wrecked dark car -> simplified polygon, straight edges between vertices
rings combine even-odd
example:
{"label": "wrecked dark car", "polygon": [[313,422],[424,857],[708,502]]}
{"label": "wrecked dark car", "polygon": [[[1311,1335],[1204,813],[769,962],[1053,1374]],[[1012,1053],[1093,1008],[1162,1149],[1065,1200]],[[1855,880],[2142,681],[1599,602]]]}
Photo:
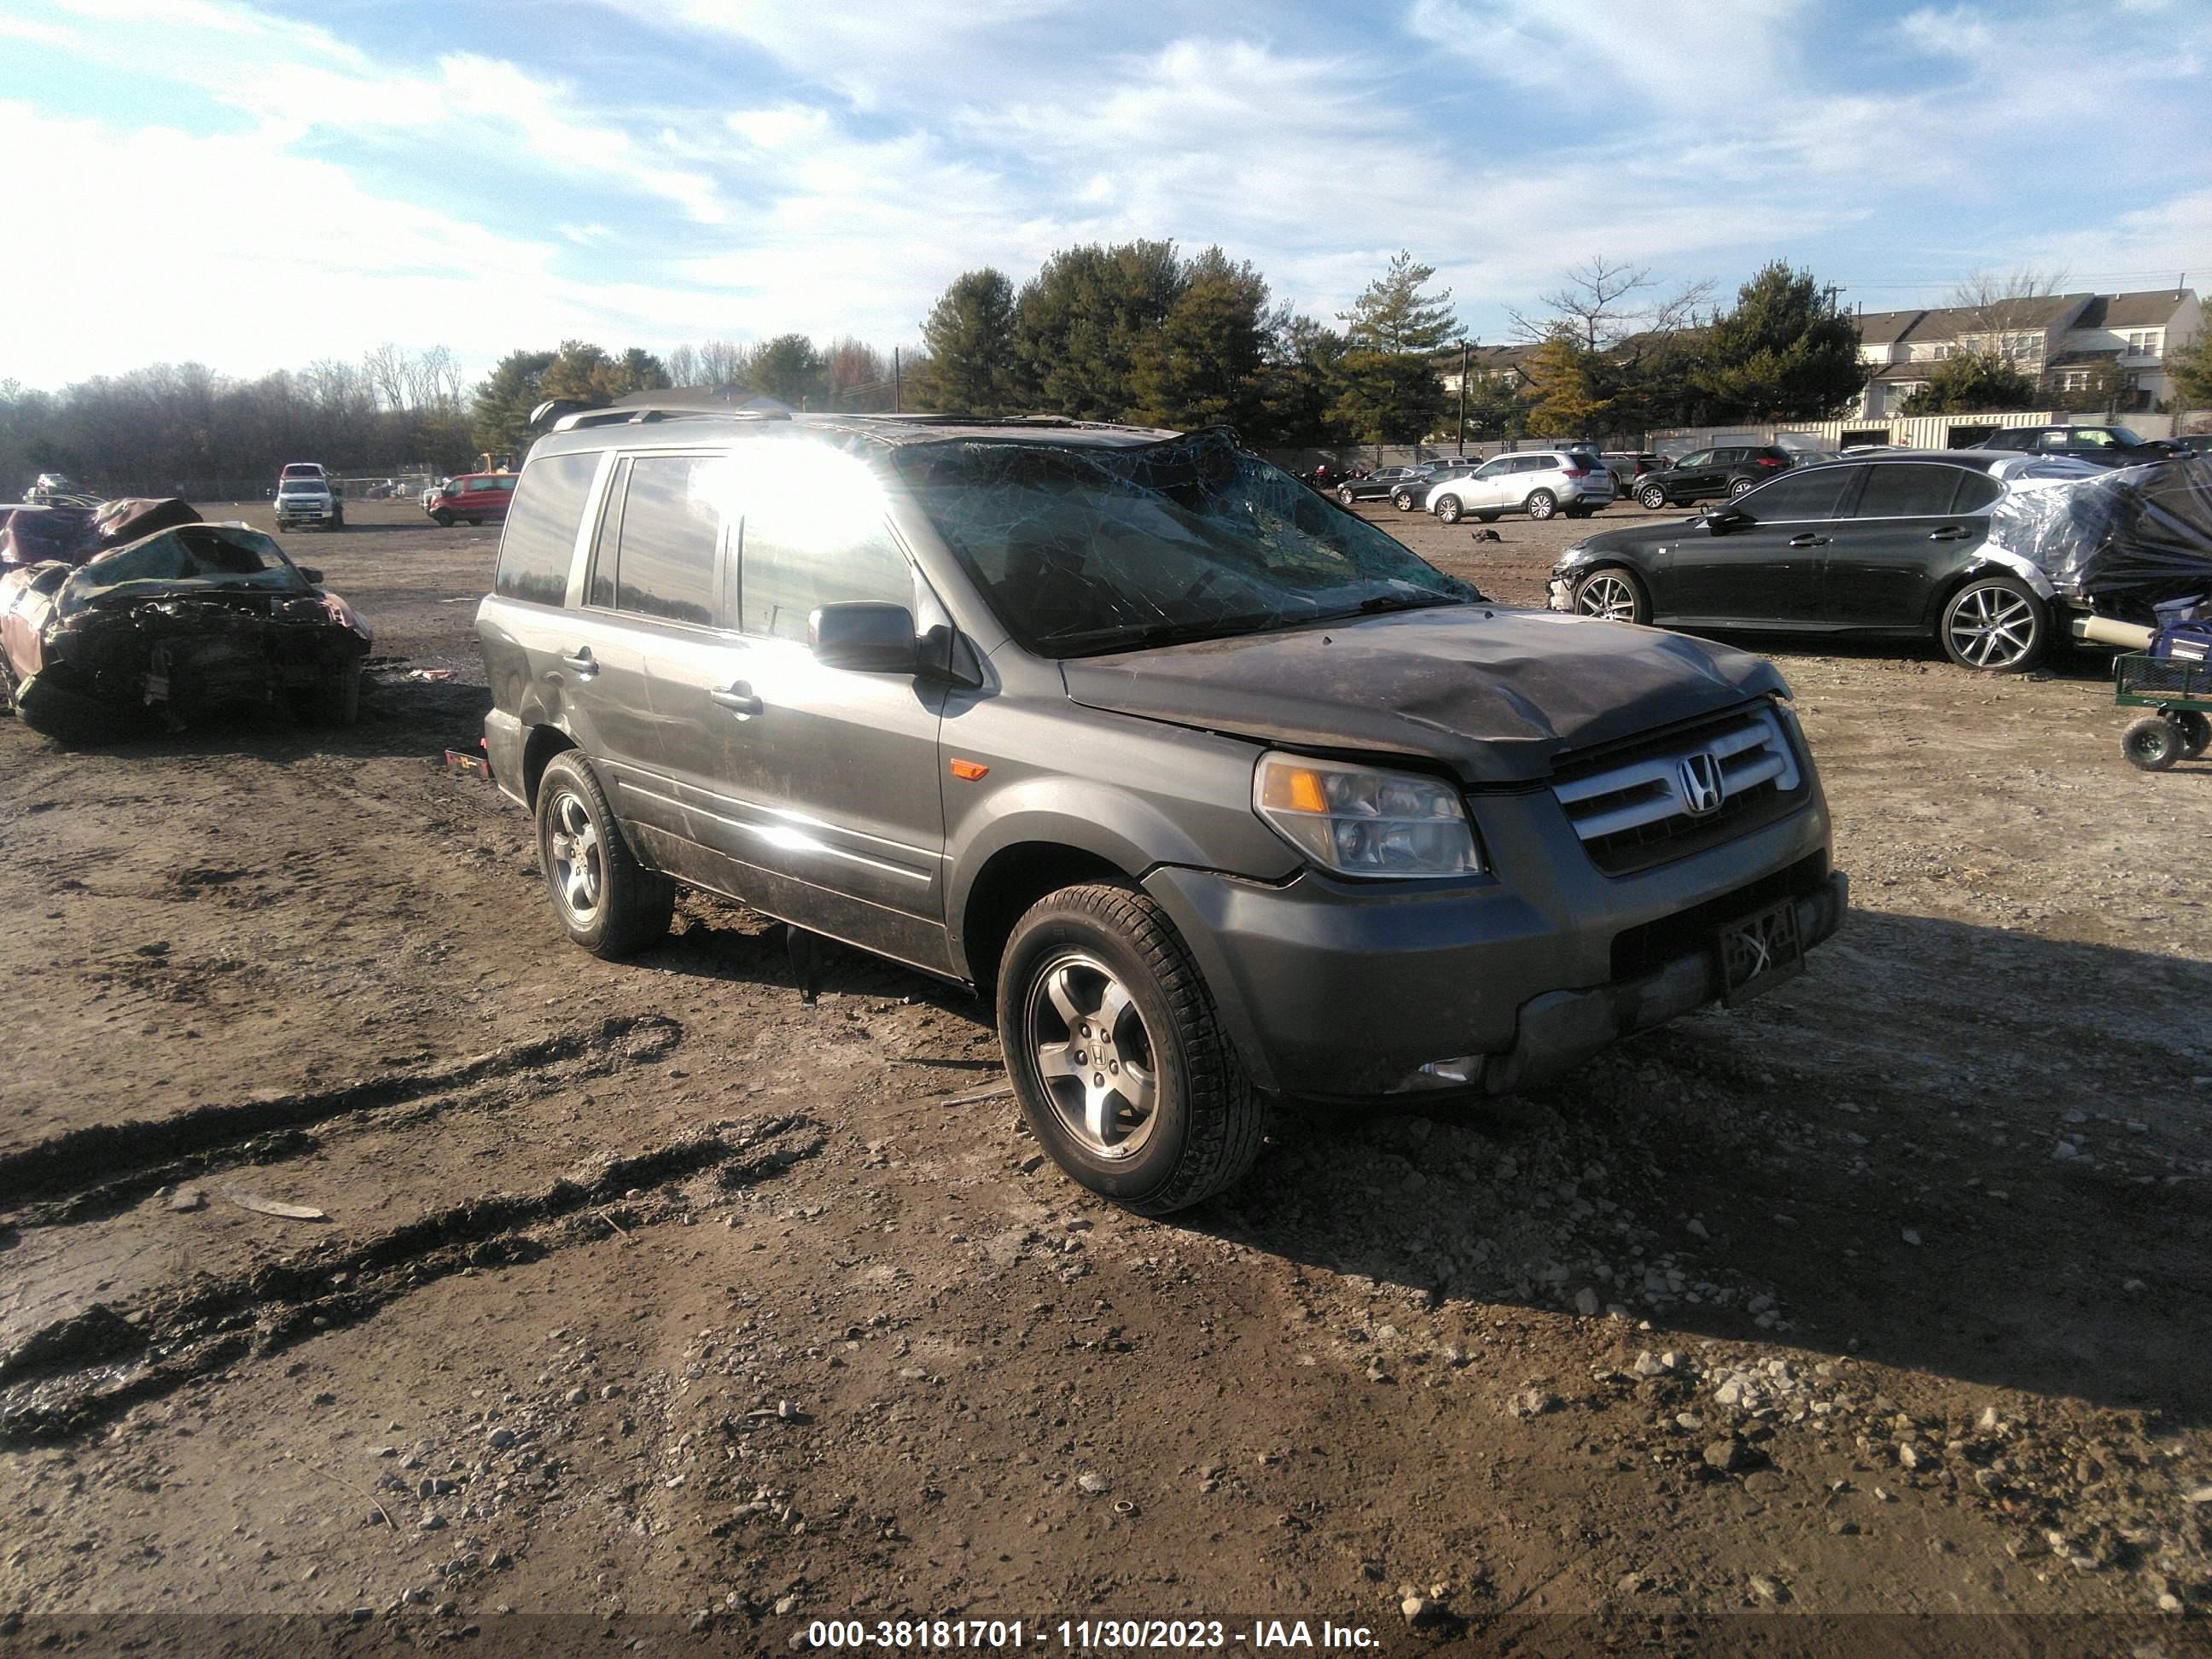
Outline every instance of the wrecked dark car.
{"label": "wrecked dark car", "polygon": [[121,736],[150,716],[175,730],[218,707],[283,704],[318,723],[349,724],[357,717],[362,663],[372,642],[369,630],[341,598],[319,588],[320,573],[294,565],[271,538],[243,526],[188,523],[158,531],[75,567],[59,559],[0,574],[0,690],[32,728],[68,743]]}
{"label": "wrecked dark car", "polygon": [[75,565],[172,526],[200,521],[202,516],[184,500],[173,498],[122,498],[101,501],[56,501],[16,507],[0,516],[0,567],[35,564],[57,560]]}

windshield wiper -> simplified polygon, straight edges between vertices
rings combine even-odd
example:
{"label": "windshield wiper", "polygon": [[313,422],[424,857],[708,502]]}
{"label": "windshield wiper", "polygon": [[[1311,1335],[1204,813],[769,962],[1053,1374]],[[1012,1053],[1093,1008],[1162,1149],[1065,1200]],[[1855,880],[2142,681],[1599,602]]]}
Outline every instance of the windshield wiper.
{"label": "windshield wiper", "polygon": [[1414,595],[1378,595],[1362,601],[1351,611],[1331,614],[1331,619],[1358,615],[1370,615],[1474,603],[1478,600],[1456,596],[1431,593]]}
{"label": "windshield wiper", "polygon": [[1190,642],[1282,625],[1286,619],[1271,612],[1204,619],[1120,624],[1060,631],[1038,636],[1039,646],[1103,645],[1110,649],[1140,649],[1164,645]]}

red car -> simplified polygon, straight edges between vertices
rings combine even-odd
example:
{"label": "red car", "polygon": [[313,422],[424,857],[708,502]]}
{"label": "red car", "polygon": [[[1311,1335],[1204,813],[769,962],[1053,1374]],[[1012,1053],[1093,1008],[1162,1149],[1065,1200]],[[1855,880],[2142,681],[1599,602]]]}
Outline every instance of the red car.
{"label": "red car", "polygon": [[488,473],[455,476],[424,501],[425,512],[442,527],[461,520],[474,525],[504,522],[518,475],[511,473]]}

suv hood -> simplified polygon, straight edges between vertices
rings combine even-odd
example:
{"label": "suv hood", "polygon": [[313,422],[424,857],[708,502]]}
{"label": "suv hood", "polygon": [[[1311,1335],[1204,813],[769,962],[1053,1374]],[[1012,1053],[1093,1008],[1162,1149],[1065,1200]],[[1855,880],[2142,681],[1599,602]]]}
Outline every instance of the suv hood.
{"label": "suv hood", "polygon": [[1650,628],[1474,604],[1343,621],[1335,623],[1061,662],[1068,696],[1087,707],[1302,748],[1417,757],[1444,761],[1469,783],[1518,783],[1543,780],[1564,751],[1594,748],[1788,690],[1781,675],[1764,658]]}

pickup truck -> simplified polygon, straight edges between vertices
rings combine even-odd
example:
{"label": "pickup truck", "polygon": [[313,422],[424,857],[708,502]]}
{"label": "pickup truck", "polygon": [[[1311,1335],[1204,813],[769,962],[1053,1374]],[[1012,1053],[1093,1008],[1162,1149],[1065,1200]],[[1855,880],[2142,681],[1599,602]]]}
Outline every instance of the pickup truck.
{"label": "pickup truck", "polygon": [[332,530],[344,529],[343,503],[334,485],[324,477],[288,477],[281,480],[276,501],[276,526],[280,532],[310,524]]}

